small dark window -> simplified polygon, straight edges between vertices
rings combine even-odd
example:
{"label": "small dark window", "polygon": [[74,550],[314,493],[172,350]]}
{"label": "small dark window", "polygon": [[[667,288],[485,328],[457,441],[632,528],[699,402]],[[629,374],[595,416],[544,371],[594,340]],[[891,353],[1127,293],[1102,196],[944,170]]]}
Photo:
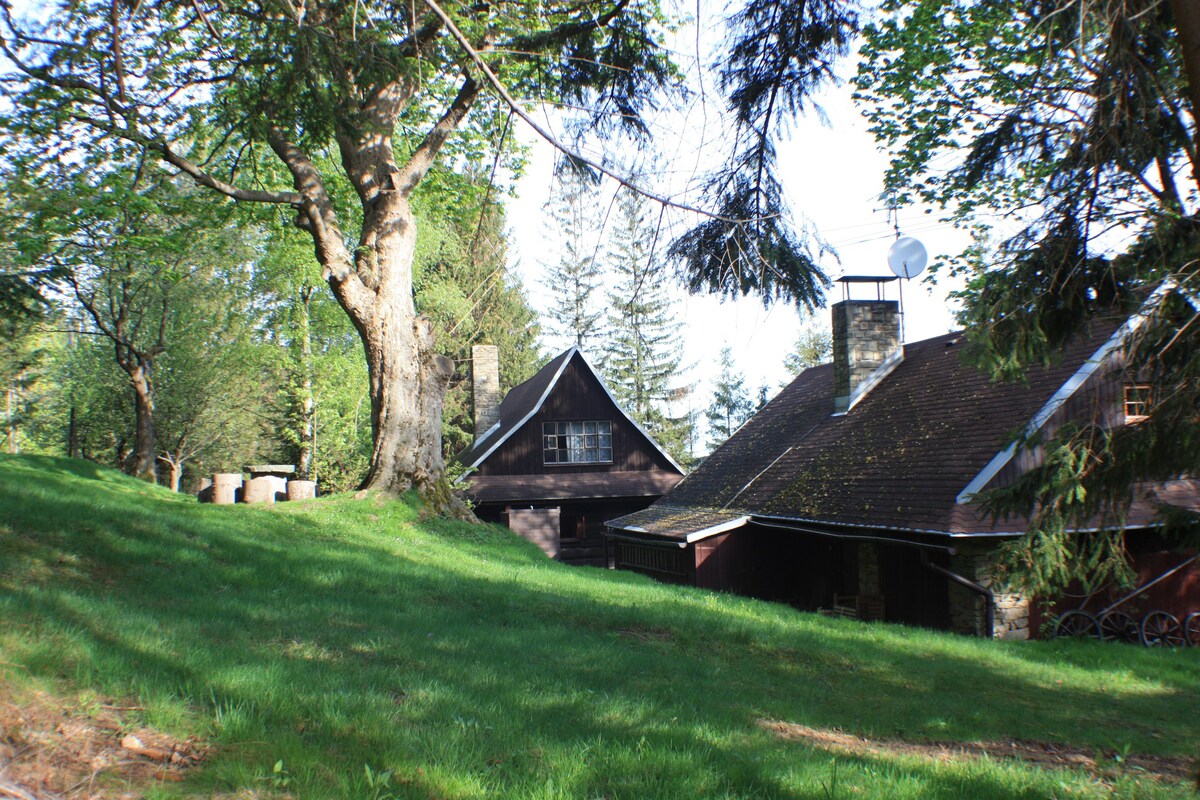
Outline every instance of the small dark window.
{"label": "small dark window", "polygon": [[1141,422],[1147,418],[1152,399],[1152,387],[1145,384],[1126,384],[1124,388],[1124,410],[1126,424]]}
{"label": "small dark window", "polygon": [[545,464],[611,463],[613,459],[611,422],[607,420],[595,421],[553,422],[543,423],[543,451]]}

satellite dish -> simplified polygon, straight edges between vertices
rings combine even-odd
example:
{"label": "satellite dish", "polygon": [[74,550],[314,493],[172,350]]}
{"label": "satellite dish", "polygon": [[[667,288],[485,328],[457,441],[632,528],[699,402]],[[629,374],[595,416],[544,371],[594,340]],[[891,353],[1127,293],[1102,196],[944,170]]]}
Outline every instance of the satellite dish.
{"label": "satellite dish", "polygon": [[901,237],[896,240],[889,249],[887,259],[890,269],[899,277],[910,279],[917,276],[925,269],[928,259],[927,250],[919,240],[911,237]]}

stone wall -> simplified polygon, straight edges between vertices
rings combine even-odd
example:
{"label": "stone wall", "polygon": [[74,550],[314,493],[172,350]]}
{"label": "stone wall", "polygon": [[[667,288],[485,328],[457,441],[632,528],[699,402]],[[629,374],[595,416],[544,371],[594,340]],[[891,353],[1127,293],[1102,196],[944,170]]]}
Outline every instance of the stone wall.
{"label": "stone wall", "polygon": [[901,350],[899,323],[899,304],[895,301],[873,300],[845,300],[832,307],[832,322],[835,410],[845,412],[856,392],[865,388],[868,381],[890,358],[894,359]]}
{"label": "stone wall", "polygon": [[858,544],[858,591],[860,595],[873,595],[877,596],[882,594],[880,577],[879,558],[879,549],[877,544],[872,542]]}
{"label": "stone wall", "polygon": [[501,400],[499,378],[498,347],[493,345],[477,345],[472,348],[472,364],[474,423],[474,434],[477,439],[497,422]]}
{"label": "stone wall", "polygon": [[[994,579],[996,560],[996,545],[964,545],[950,560],[950,570],[991,590],[994,598],[994,624],[992,636],[1003,639],[1029,639],[1030,604],[1027,597],[1008,591]],[[986,635],[986,607],[984,599],[978,594],[952,581],[949,586],[949,595],[952,629],[960,633],[975,635]]]}

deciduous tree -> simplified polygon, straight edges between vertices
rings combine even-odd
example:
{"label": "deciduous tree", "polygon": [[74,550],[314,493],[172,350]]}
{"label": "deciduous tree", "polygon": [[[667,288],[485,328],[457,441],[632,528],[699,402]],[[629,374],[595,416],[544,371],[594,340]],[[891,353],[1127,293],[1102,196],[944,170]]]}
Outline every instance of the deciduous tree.
{"label": "deciduous tree", "polygon": [[[361,338],[368,366],[374,448],[364,485],[380,489],[435,488],[441,478],[440,413],[451,366],[435,349],[430,325],[415,313],[412,274],[416,229],[412,198],[440,153],[455,149],[453,134],[468,124],[492,125],[500,101],[532,123],[520,102],[534,97],[585,110],[583,129],[599,135],[619,129],[646,137],[646,116],[677,75],[660,43],[663,19],[656,2],[594,1],[552,7],[534,3],[397,5],[373,0],[323,0],[307,4],[273,0],[236,6],[204,0],[185,4],[158,0],[129,4],[89,1],[61,4],[44,31],[18,21],[4,0],[0,46],[23,78],[9,84],[16,117],[48,158],[69,160],[99,139],[116,137],[135,143],[208,189],[239,201],[288,206],[311,239],[325,278]],[[730,293],[760,292],[763,297],[818,303],[825,278],[783,220],[787,218],[774,171],[773,137],[810,91],[829,78],[831,58],[844,51],[856,25],[848,3],[831,0],[752,1],[734,14],[731,43],[721,80],[739,131],[737,157],[709,182],[716,218],[672,249],[688,263],[690,285]],[[339,193],[338,184],[350,184],[349,202]],[[337,158],[321,161],[331,142]]]}

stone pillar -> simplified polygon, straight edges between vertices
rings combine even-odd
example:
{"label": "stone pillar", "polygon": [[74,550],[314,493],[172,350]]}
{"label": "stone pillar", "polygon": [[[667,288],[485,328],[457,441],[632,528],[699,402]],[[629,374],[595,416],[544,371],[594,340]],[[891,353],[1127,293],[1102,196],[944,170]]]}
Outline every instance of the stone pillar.
{"label": "stone pillar", "polygon": [[835,412],[845,412],[902,360],[903,352],[899,326],[900,316],[898,302],[881,300],[845,300],[832,306],[832,329],[833,347]]}
{"label": "stone pillar", "polygon": [[286,499],[289,501],[312,499],[316,497],[316,484],[314,481],[302,480],[287,480]]}
{"label": "stone pillar", "polygon": [[[1029,639],[1030,604],[1027,597],[1007,590],[996,578],[996,545],[963,545],[950,560],[950,570],[991,590],[994,600],[993,637],[1003,639]],[[982,596],[952,581],[949,587],[949,597],[952,629],[958,633],[986,636],[986,605]]]}
{"label": "stone pillar", "polygon": [[882,596],[881,588],[878,544],[874,542],[867,542],[858,544],[858,595]]}
{"label": "stone pillar", "polygon": [[234,504],[237,499],[237,492],[242,488],[243,482],[241,473],[218,473],[213,475],[212,484],[212,503],[217,504]]}
{"label": "stone pillar", "polygon": [[245,482],[243,488],[243,499],[246,504],[273,504],[276,499],[276,481],[270,477],[252,478]]}
{"label": "stone pillar", "polygon": [[472,368],[474,420],[474,434],[477,439],[489,430],[499,419],[499,408],[501,401],[499,379],[498,347],[493,345],[477,345],[472,347]]}

